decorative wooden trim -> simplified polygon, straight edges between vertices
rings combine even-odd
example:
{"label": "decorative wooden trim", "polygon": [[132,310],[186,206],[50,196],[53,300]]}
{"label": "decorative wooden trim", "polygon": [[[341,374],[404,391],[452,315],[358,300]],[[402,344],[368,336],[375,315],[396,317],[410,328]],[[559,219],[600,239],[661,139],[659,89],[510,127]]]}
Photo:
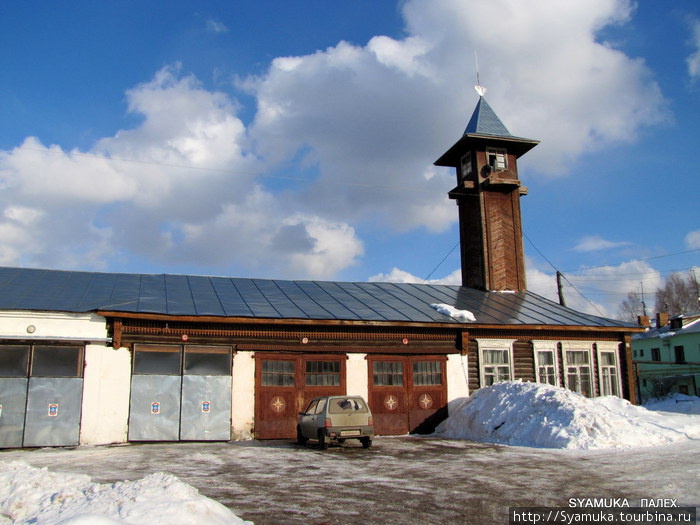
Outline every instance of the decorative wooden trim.
{"label": "decorative wooden trim", "polygon": [[461,345],[460,347],[462,356],[466,356],[468,352],[469,343],[470,337],[470,332],[466,330],[462,332],[461,337]]}
{"label": "decorative wooden trim", "polygon": [[113,340],[113,347],[118,349],[122,347],[122,320],[118,318],[115,318],[112,327],[113,332],[112,336]]}
{"label": "decorative wooden trim", "polygon": [[482,329],[486,330],[525,331],[549,331],[554,330],[566,332],[573,331],[607,332],[614,333],[631,333],[642,332],[646,329],[642,327],[630,327],[608,326],[601,327],[580,325],[571,325],[567,326],[557,325],[510,325],[496,324],[417,322],[389,321],[326,320],[286,318],[285,319],[269,318],[208,316],[183,316],[141,313],[105,311],[97,311],[98,315],[108,318],[127,320],[131,319],[151,321],[181,322],[199,324],[210,323],[225,324],[283,326],[298,328],[304,326],[318,327],[389,328],[395,328],[400,329],[413,328],[443,330],[461,330],[467,328],[471,330]]}
{"label": "decorative wooden trim", "polygon": [[281,344],[239,344],[235,345],[237,351],[274,352],[283,352],[313,354],[317,353],[326,354],[332,354],[339,353],[343,354],[356,353],[369,355],[378,354],[400,354],[398,355],[429,354],[445,355],[459,352],[456,348],[452,347],[426,346],[417,347],[395,346],[300,346]]}

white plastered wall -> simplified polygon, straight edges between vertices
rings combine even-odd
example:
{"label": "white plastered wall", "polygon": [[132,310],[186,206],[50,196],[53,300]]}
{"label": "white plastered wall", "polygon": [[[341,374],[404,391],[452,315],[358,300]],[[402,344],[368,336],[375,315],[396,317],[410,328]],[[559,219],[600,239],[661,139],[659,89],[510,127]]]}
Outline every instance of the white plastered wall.
{"label": "white plastered wall", "polygon": [[463,356],[459,354],[448,354],[446,366],[447,384],[448,413],[452,413],[453,409],[461,400],[469,395],[467,356]]}
{"label": "white plastered wall", "polygon": [[91,313],[42,312],[38,311],[0,311],[0,337],[10,337],[42,340],[61,339],[89,340],[102,339],[106,340],[107,330],[105,318]]}
{"label": "white plastered wall", "polygon": [[367,400],[368,398],[368,363],[366,358],[366,354],[348,354],[348,359],[346,363],[346,388],[347,394],[360,395]]}
{"label": "white plastered wall", "polygon": [[87,345],[85,355],[85,368],[83,390],[82,416],[80,436],[80,444],[102,444],[126,442],[127,438],[131,371],[131,353],[125,348],[116,349],[98,345]]}
{"label": "white plastered wall", "polygon": [[232,440],[238,440],[253,439],[255,401],[255,365],[254,352],[244,351],[237,351],[233,358],[232,379]]}

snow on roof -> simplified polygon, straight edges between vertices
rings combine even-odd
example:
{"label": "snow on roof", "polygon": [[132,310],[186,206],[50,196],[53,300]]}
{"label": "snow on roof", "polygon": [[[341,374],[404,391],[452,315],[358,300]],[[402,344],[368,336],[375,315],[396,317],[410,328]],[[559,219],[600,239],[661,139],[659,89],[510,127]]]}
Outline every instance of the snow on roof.
{"label": "snow on roof", "polygon": [[437,427],[435,434],[442,437],[518,446],[570,449],[626,448],[667,444],[686,439],[700,439],[700,416],[659,412],[634,405],[619,397],[609,396],[590,399],[566,389],[538,383],[508,381],[479,389],[453,409],[450,416]]}
{"label": "snow on roof", "polygon": [[469,322],[475,322],[476,319],[473,313],[467,310],[461,310],[454,307],[450,305],[442,303],[433,303],[429,305],[436,310],[441,313],[449,316],[457,320]]}
{"label": "snow on roof", "polygon": [[87,475],[50,472],[45,468],[38,469],[21,462],[3,463],[0,472],[0,516],[7,516],[15,523],[60,523],[72,525],[110,525],[122,523],[151,525],[184,523],[231,524],[253,524],[242,520],[223,505],[200,494],[195,488],[180,481],[173,475],[162,473],[154,473],[136,481],[126,481],[109,484],[93,483]]}

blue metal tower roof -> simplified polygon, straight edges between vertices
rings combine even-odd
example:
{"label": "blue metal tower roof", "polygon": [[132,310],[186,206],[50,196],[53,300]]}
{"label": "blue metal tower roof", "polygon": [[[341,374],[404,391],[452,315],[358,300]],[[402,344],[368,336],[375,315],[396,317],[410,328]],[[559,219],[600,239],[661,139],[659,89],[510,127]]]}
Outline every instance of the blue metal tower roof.
{"label": "blue metal tower roof", "polygon": [[511,137],[511,134],[483,97],[480,97],[473,113],[465,130],[464,135],[470,134],[491,135],[501,137]]}

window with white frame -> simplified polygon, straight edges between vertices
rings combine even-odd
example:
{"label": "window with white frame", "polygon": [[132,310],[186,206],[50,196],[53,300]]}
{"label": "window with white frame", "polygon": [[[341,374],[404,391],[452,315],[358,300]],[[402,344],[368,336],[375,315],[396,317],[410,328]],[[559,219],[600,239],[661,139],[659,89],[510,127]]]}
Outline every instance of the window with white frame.
{"label": "window with white frame", "polygon": [[479,348],[479,361],[480,383],[482,387],[489,386],[502,381],[512,380],[513,376],[513,364],[512,347],[514,340],[499,340],[477,339],[477,343]]}
{"label": "window with white frame", "polygon": [[537,382],[559,386],[559,379],[557,353],[557,345],[556,341],[532,341],[534,353],[535,374]]}
{"label": "window with white frame", "polygon": [[586,397],[594,397],[593,388],[591,362],[591,343],[582,343],[578,345],[574,343],[565,343],[563,346],[563,357],[565,386],[571,390],[580,393]]}
{"label": "window with white frame", "polygon": [[598,361],[599,375],[599,389],[602,396],[608,395],[621,396],[620,379],[618,360],[618,353],[619,347],[618,343],[602,343],[600,342],[596,344]]}
{"label": "window with white frame", "polygon": [[502,171],[507,169],[507,150],[500,148],[486,148],[487,163],[493,171]]}

